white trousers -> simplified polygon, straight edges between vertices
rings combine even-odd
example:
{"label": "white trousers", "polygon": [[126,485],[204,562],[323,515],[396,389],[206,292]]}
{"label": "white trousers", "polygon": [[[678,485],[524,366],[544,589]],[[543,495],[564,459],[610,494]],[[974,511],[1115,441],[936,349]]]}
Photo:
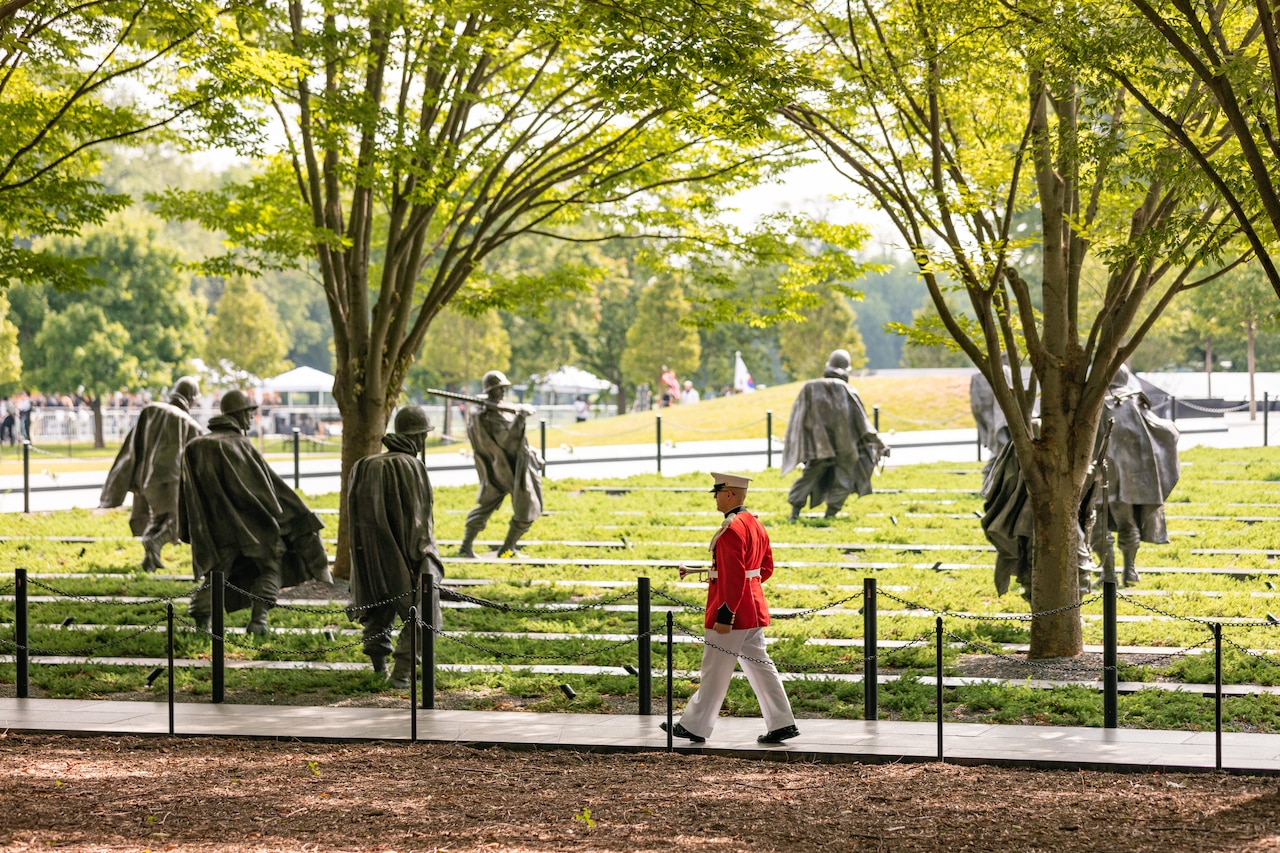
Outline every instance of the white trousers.
{"label": "white trousers", "polygon": [[736,666],[740,663],[761,708],[767,731],[772,731],[795,723],[794,716],[781,679],[767,652],[762,627],[720,634],[711,629],[706,631],[700,686],[688,703],[680,721],[686,730],[705,738],[712,733]]}

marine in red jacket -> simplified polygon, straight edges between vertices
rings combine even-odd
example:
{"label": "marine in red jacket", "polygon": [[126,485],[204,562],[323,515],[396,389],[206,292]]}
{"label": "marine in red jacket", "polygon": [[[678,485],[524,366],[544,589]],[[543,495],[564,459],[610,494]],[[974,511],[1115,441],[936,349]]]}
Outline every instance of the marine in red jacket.
{"label": "marine in red jacket", "polygon": [[714,557],[708,580],[708,595],[704,622],[706,633],[700,685],[671,734],[701,743],[711,734],[736,666],[740,663],[761,706],[768,731],[757,739],[762,743],[779,743],[799,734],[782,681],[767,652],[762,629],[771,622],[762,584],[772,576],[774,567],[769,537],[754,515],[744,509],[749,478],[713,472],[715,501],[726,518],[708,546]]}

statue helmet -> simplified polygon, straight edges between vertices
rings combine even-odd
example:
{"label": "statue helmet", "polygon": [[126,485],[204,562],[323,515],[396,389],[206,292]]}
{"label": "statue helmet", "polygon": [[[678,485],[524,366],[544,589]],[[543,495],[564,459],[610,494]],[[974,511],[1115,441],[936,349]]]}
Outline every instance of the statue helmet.
{"label": "statue helmet", "polygon": [[219,406],[221,414],[228,415],[247,410],[255,410],[259,407],[246,392],[237,389],[228,392],[222,396]]}
{"label": "statue helmet", "polygon": [[434,428],[421,406],[407,406],[400,409],[396,414],[394,420],[394,429],[397,434],[406,435],[420,435],[425,434]]}
{"label": "statue helmet", "polygon": [[1123,389],[1136,384],[1133,380],[1133,375],[1128,366],[1122,363],[1117,372],[1110,382],[1110,389]]}
{"label": "statue helmet", "polygon": [[179,396],[190,402],[195,401],[199,396],[199,386],[196,378],[188,375],[180,377],[174,384],[171,394],[175,396]]}
{"label": "statue helmet", "polygon": [[487,393],[497,387],[511,387],[511,383],[502,371],[492,370],[483,375],[482,382],[483,393]]}
{"label": "statue helmet", "polygon": [[825,366],[824,375],[830,375],[839,376],[847,379],[851,363],[851,358],[849,352],[844,349],[836,349],[830,355]]}

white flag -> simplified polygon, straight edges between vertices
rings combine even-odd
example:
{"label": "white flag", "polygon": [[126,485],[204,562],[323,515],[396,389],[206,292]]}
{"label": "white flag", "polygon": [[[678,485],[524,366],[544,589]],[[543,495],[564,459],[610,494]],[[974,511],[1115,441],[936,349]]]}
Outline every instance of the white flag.
{"label": "white flag", "polygon": [[733,386],[735,393],[750,393],[755,391],[755,384],[741,356],[741,352],[735,352],[735,365]]}

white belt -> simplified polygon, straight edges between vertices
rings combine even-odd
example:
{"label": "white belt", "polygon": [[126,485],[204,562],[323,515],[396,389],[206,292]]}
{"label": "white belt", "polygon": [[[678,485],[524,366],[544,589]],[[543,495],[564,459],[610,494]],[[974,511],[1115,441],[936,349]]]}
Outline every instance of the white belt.
{"label": "white belt", "polygon": [[[761,569],[757,568],[758,569],[746,570],[745,575],[746,579],[755,578],[759,578],[761,575]],[[714,579],[718,578],[719,572],[715,569],[711,569],[709,573],[709,578]]]}

